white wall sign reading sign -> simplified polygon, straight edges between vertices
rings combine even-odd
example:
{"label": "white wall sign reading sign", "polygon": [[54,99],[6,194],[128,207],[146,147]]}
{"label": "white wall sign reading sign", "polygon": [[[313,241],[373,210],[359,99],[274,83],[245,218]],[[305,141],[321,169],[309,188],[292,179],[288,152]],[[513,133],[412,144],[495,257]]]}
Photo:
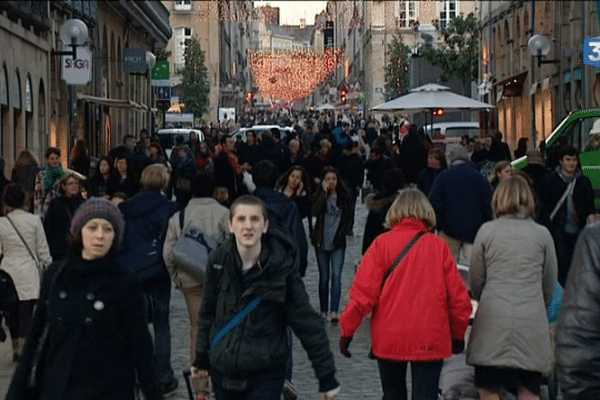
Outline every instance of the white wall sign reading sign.
{"label": "white wall sign reading sign", "polygon": [[90,82],[91,78],[92,62],[92,52],[86,47],[77,47],[77,60],[70,56],[62,56],[62,78],[67,84],[74,85],[85,85]]}

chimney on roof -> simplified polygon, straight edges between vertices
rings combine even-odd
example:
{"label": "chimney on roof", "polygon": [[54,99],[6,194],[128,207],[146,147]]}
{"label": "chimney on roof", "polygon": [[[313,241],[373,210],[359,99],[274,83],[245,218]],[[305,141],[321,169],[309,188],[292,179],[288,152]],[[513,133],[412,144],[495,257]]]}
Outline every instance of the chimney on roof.
{"label": "chimney on roof", "polygon": [[305,29],[306,27],[306,20],[305,18],[301,18],[300,21],[300,27],[301,29]]}

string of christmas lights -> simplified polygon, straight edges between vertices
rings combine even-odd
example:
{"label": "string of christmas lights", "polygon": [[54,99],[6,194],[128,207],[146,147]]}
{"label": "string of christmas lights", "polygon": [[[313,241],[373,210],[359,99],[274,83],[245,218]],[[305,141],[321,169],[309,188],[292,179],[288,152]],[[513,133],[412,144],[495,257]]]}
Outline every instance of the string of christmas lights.
{"label": "string of christmas lights", "polygon": [[319,85],[325,81],[343,59],[344,49],[328,49],[321,53],[300,52],[288,51],[259,51],[250,53],[250,67],[254,82],[259,89],[260,95],[263,99],[285,100],[289,101],[302,99],[310,95]]}

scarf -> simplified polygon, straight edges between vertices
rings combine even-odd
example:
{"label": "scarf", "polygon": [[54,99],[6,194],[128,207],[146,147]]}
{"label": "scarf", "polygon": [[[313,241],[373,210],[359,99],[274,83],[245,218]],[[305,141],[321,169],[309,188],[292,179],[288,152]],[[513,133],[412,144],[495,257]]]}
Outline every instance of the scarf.
{"label": "scarf", "polygon": [[53,189],[56,182],[63,176],[64,172],[63,168],[59,165],[58,167],[52,167],[48,166],[46,169],[46,174],[44,180],[44,189],[45,193],[49,193]]}
{"label": "scarf", "polygon": [[242,169],[240,165],[239,164],[238,157],[234,154],[231,152],[227,154],[229,158],[230,164],[236,175],[241,175],[242,173]]}

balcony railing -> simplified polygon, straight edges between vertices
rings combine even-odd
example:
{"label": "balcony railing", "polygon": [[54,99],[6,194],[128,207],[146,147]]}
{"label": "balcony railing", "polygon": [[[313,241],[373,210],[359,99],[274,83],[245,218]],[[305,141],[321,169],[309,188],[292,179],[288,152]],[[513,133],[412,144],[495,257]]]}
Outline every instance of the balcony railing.
{"label": "balcony railing", "polygon": [[179,1],[175,1],[174,4],[174,10],[177,11],[190,11],[192,10],[192,6],[191,1],[189,2]]}
{"label": "balcony railing", "polygon": [[49,10],[49,1],[33,1],[4,1],[0,2],[0,9],[4,9],[8,11],[9,18],[12,17],[20,18],[25,23],[30,24],[43,29],[50,29]]}

